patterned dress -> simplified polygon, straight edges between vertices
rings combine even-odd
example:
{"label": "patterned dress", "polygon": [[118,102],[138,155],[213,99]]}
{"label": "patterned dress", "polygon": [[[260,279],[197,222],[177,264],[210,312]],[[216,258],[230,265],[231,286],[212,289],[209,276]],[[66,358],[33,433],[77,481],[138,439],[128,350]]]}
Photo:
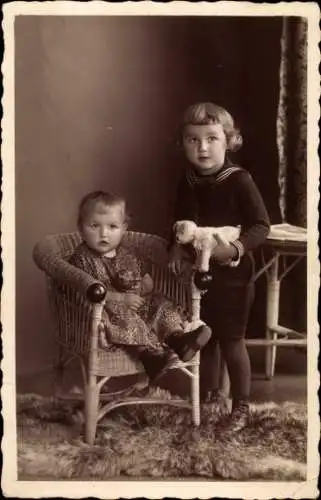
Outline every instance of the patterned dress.
{"label": "patterned dress", "polygon": [[136,312],[123,303],[116,300],[110,300],[106,301],[104,316],[108,341],[112,344],[144,346],[161,352],[164,348],[163,343],[171,333],[183,331],[183,318],[172,303],[159,294],[147,292],[144,288],[144,275],[149,274],[148,264],[132,251],[121,245],[117,249],[116,257],[102,257],[91,250],[85,243],[81,243],[74,252],[69,261],[73,265],[85,271],[105,285],[107,291],[120,292],[133,292],[144,297],[144,303]]}

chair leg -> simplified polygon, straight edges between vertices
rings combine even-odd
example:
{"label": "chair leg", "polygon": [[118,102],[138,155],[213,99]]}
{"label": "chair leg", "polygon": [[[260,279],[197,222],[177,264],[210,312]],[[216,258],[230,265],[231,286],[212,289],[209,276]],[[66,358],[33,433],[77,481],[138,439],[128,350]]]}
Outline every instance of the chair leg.
{"label": "chair leg", "polygon": [[59,396],[62,392],[63,387],[64,367],[63,359],[64,357],[63,347],[59,345],[58,348],[59,349],[54,367],[54,393],[55,397]]}
{"label": "chair leg", "polygon": [[[192,412],[192,416],[195,427],[200,425],[200,390],[199,383],[200,383],[199,376],[199,363],[192,366],[191,369],[192,374],[191,381],[191,392]],[[199,353],[195,356],[199,357]]]}
{"label": "chair leg", "polygon": [[85,387],[85,440],[89,445],[93,445],[95,440],[98,416],[99,400],[99,389],[96,383],[96,377],[91,375],[89,377],[88,383]]}

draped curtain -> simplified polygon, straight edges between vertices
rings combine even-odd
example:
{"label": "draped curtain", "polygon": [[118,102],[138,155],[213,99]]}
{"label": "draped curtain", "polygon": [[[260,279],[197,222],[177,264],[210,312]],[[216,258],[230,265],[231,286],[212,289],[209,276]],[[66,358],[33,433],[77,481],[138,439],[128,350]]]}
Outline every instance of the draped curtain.
{"label": "draped curtain", "polygon": [[[277,136],[279,159],[279,186],[280,190],[279,201],[280,209],[283,221],[303,227],[307,227],[307,22],[306,18],[284,17],[283,22],[281,42],[280,89],[277,123]],[[288,289],[286,295],[288,299],[286,304],[289,309],[292,325],[302,331],[306,330],[307,312],[306,300],[302,294],[306,287],[306,262],[302,261],[291,273],[287,284]]]}
{"label": "draped curtain", "polygon": [[280,92],[277,122],[277,134],[279,157],[279,179],[280,195],[279,202],[283,221],[306,227],[307,221],[307,20],[304,18],[284,17],[283,22],[281,44],[280,85]]}

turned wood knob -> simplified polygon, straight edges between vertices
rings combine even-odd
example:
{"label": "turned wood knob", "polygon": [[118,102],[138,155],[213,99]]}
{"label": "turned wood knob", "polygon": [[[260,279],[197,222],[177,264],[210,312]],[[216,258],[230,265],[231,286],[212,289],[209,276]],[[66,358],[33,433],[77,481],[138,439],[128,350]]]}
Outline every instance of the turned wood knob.
{"label": "turned wood knob", "polygon": [[103,301],[106,295],[106,290],[104,286],[100,284],[93,284],[88,287],[87,292],[87,296],[88,300],[92,303],[98,303]]}
{"label": "turned wood knob", "polygon": [[200,290],[208,290],[209,287],[212,281],[212,275],[207,272],[203,273],[205,272],[196,271],[194,277],[194,282],[196,287]]}

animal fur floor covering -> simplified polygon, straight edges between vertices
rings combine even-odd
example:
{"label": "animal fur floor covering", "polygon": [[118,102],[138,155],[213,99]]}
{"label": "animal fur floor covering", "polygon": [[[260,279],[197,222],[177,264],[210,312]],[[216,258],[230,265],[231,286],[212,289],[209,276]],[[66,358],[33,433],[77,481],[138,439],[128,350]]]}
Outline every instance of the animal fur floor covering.
{"label": "animal fur floor covering", "polygon": [[[75,423],[75,409],[73,405],[31,394],[18,397],[17,409],[18,443],[18,467],[19,479],[54,479],[105,480],[119,477],[156,479],[167,478],[197,478],[221,480],[258,480],[299,481],[306,479],[306,450],[307,414],[305,406],[293,403],[278,405],[271,403],[251,405],[251,418],[248,426],[238,434],[224,438],[215,431],[215,424],[220,416],[220,410],[213,405],[204,405],[201,410],[202,422],[199,429],[193,428],[190,411],[164,406],[140,406],[118,409],[106,416],[98,430],[95,445],[91,447],[82,441],[82,427]],[[158,390],[158,396],[168,398],[168,393]]]}

